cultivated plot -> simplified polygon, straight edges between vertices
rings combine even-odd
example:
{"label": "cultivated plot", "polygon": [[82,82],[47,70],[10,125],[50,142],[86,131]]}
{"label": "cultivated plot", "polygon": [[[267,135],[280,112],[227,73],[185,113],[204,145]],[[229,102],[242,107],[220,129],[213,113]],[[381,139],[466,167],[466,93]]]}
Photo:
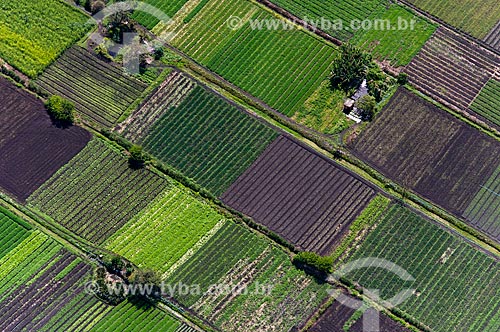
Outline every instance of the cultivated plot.
{"label": "cultivated plot", "polygon": [[480,39],[484,38],[488,33],[500,19],[500,9],[496,0],[486,0],[482,1],[468,0],[435,1],[431,0],[407,0],[408,2],[456,27]]}
{"label": "cultivated plot", "polygon": [[380,268],[365,268],[354,271],[345,277],[359,283],[363,288],[380,290],[381,299],[388,299],[406,289],[414,289],[410,297],[397,308],[435,331],[468,331],[472,332],[497,331],[500,327],[500,272],[498,259],[492,257],[456,236],[402,206],[394,205],[376,229],[370,233],[364,242],[352,256],[350,261],[370,257],[376,257],[387,260],[405,269],[415,280],[411,281],[403,281],[392,271]]}
{"label": "cultivated plot", "polygon": [[[461,216],[485,183],[499,166],[500,144],[494,139],[461,122],[449,114],[403,88],[400,88],[389,103],[370,126],[359,136],[352,146],[355,152],[386,175],[405,187],[412,188],[418,193],[456,214]],[[478,227],[498,239],[496,235],[478,224],[478,220],[468,219]],[[489,208],[486,201],[479,200],[477,209],[484,210]],[[466,214],[471,219],[474,214]]]}
{"label": "cultivated plot", "polygon": [[68,251],[55,241],[0,207],[0,228],[3,229],[0,244],[0,290],[2,294],[0,300],[1,330],[6,332],[23,330],[30,331],[80,331],[84,330],[101,331],[131,331],[136,328],[157,331],[173,332],[182,325],[173,318],[156,309],[125,302],[115,307],[105,304],[92,295],[85,292],[85,283],[91,281],[92,267],[86,264],[78,257]]}
{"label": "cultivated plot", "polygon": [[[327,296],[328,285],[318,283],[291,264],[289,256],[266,240],[241,226],[228,222],[202,247],[165,280],[170,284],[198,285],[200,291],[173,296],[180,302],[214,323],[224,331],[288,331],[294,326],[302,326],[307,318],[315,311]],[[240,295],[237,290],[246,288]],[[219,285],[219,290],[212,288]]]}
{"label": "cultivated plot", "polygon": [[[319,319],[308,331],[311,332],[321,332],[344,331],[344,325],[348,322],[351,317],[361,305],[356,306],[356,308],[351,307],[344,304],[338,301],[334,301],[327,310],[323,313]],[[354,298],[350,297],[351,301],[356,301]],[[346,296],[346,293],[341,295]]]}
{"label": "cultivated plot", "polygon": [[188,193],[187,189],[176,186],[172,186],[137,216],[132,219],[106,242],[106,248],[123,256],[142,267],[151,268],[163,274],[168,272],[171,267],[181,259],[185,259],[195,247],[200,246],[212,233],[213,228],[219,228],[224,222],[224,218],[206,203]]}
{"label": "cultivated plot", "polygon": [[124,124],[124,136],[144,146],[147,151],[156,156],[159,160],[175,167],[211,191],[217,196],[223,193],[237,177],[243,173],[277,135],[273,130],[218,95],[188,78],[178,72],[173,72],[155,94],[136,112],[132,116],[131,120]]}
{"label": "cultivated plot", "polygon": [[78,113],[88,122],[107,128],[114,126],[132,103],[140,97],[147,85],[125,74],[123,69],[99,59],[81,47],[75,46],[67,51],[37,79],[37,83],[42,89],[52,94],[63,96],[73,102]]}
{"label": "cultivated plot", "polygon": [[436,30],[436,26],[425,19],[414,15],[411,11],[398,5],[392,5],[388,9],[384,7],[375,14],[371,15],[375,19],[390,22],[390,26],[386,23],[380,27],[366,30],[361,29],[356,32],[351,42],[370,52],[374,57],[380,61],[389,61],[391,65],[397,67],[407,65]]}
{"label": "cultivated plot", "polygon": [[299,248],[324,254],[329,254],[352,222],[368,204],[376,193],[374,189],[339,167],[331,161],[312,152],[284,136],[279,136],[243,175],[236,180],[221,198],[224,203],[244,213],[283,237]]}
{"label": "cultivated plot", "polygon": [[28,203],[51,217],[65,227],[86,239],[96,243],[101,243],[149,204],[159,194],[169,186],[167,180],[145,169],[135,170],[131,169],[126,158],[99,139],[93,139],[81,152],[29,197]]}
{"label": "cultivated plot", "polygon": [[495,126],[500,127],[500,81],[495,79],[491,79],[481,91],[472,104],[471,103],[470,109],[474,112],[478,114],[483,118],[495,125]]}
{"label": "cultivated plot", "polygon": [[[229,0],[225,1],[209,0],[187,24],[182,20],[163,29],[152,29],[156,34],[160,35],[165,32],[175,32],[176,34],[171,43],[194,59],[203,64],[223,77],[286,115],[291,116],[319,86],[327,76],[334,57],[335,48],[319,38],[294,28],[285,28],[289,22],[278,20],[275,16],[249,1],[239,0]],[[251,22],[276,21],[277,27],[271,28],[251,26]]]}
{"label": "cultivated plot", "polygon": [[84,14],[64,1],[56,0],[33,1],[27,0],[20,0],[14,1],[0,0],[0,15],[0,57],[25,74],[33,78],[58,57],[60,53],[79,39],[90,29],[92,25],[85,25],[89,18]]}
{"label": "cultivated plot", "polygon": [[91,136],[88,132],[79,127],[60,128],[53,124],[42,102],[33,95],[18,88],[5,79],[0,78],[0,139],[0,187],[22,202],[34,191],[48,179],[61,167],[84,148]]}
{"label": "cultivated plot", "polygon": [[405,71],[409,76],[409,82],[422,92],[451,107],[460,110],[467,110],[470,105],[484,86],[492,77],[500,62],[500,57],[482,49],[461,37],[443,28],[439,28],[436,32],[407,67]]}

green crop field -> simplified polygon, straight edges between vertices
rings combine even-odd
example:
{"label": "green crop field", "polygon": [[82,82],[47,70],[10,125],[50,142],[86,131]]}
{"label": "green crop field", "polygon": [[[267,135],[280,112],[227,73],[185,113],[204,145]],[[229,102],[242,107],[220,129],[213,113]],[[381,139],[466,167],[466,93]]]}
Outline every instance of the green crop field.
{"label": "green crop field", "polygon": [[[182,324],[159,310],[136,303],[124,302],[115,307],[105,304],[92,295],[84,292],[83,284],[91,279],[91,267],[69,252],[60,244],[37,230],[28,230],[12,219],[1,218],[2,223],[19,227],[18,231],[25,238],[0,258],[0,314],[3,318],[0,322],[0,330],[5,331],[18,330],[35,331],[133,331],[138,328],[150,331],[173,332]],[[2,242],[11,242],[19,238],[17,233],[9,233],[6,237],[2,237]]]}
{"label": "green crop field", "polygon": [[359,283],[362,287],[380,290],[381,299],[387,299],[407,288],[415,289],[411,297],[397,308],[436,331],[463,331],[494,332],[500,329],[499,309],[500,303],[500,272],[498,260],[477,249],[464,241],[403,207],[396,205],[387,214],[384,219],[374,231],[370,233],[364,242],[351,258],[351,261],[361,258],[370,257],[382,258],[394,263],[406,270],[415,278],[415,282],[405,282],[392,272],[377,268],[364,268],[349,274],[348,278]]}
{"label": "green crop field", "polygon": [[0,0],[0,57],[30,77],[35,77],[47,66],[57,58],[61,52],[78,40],[90,29],[90,25],[84,25],[89,20],[83,13],[61,0],[48,0],[40,1],[20,0],[14,1]]}
{"label": "green crop field", "polygon": [[[141,142],[146,150],[168,164],[173,165],[217,195],[222,194],[254,161],[277,135],[274,131],[221,98],[197,85],[178,107],[167,108],[165,103],[164,114],[151,126],[149,134]],[[168,97],[168,90],[161,90],[157,93],[165,95],[164,100]],[[152,110],[146,114],[151,114],[159,108],[154,108],[147,104]]]}
{"label": "green crop field", "polygon": [[357,32],[351,42],[372,53],[375,58],[382,61],[389,60],[394,67],[403,66],[408,64],[438,27],[423,18],[416,16],[408,10],[398,5],[393,5],[388,10],[384,9],[380,10],[378,14],[373,16],[378,20],[384,20],[390,23],[390,28],[362,30]]}
{"label": "green crop field", "polygon": [[[344,28],[349,28],[351,21],[356,20],[362,21],[371,17],[374,12],[382,8],[383,0],[369,0],[365,1],[347,0],[328,1],[318,0],[311,0],[307,1],[299,0],[272,0],[270,1],[282,7],[297,16],[303,18],[307,18],[316,22],[321,22],[321,18],[325,18],[333,22],[341,21]],[[333,36],[346,41],[355,33],[350,29],[337,29],[333,26],[330,30],[325,27],[323,30]]]}
{"label": "green crop field", "polygon": [[472,224],[490,234],[496,239],[500,239],[500,165],[497,169],[485,183],[481,186],[479,191],[476,195],[463,214],[466,218],[472,222]]}
{"label": "green crop field", "polygon": [[115,151],[102,141],[94,138],[84,149],[28,198],[29,204],[45,213],[65,227],[86,239],[97,243],[101,243],[139,212],[169,185],[167,180],[145,169],[137,170],[132,170],[129,166],[126,158]]}
{"label": "green crop field", "polygon": [[[284,252],[274,247],[271,243],[238,225],[228,222],[202,247],[190,258],[165,280],[170,284],[198,285],[200,292],[192,292],[188,294],[175,294],[175,298],[204,317],[213,321],[224,330],[231,331],[266,330],[266,327],[273,326],[280,331],[286,331],[296,324],[300,325],[322,302],[327,296],[328,285],[318,283],[301,271],[292,266],[290,259]],[[231,290],[246,289],[247,291],[235,296]],[[262,290],[269,289],[269,294]]]}
{"label": "green crop field", "polygon": [[156,10],[152,13],[141,11],[136,11],[131,17],[136,20],[143,25],[149,29],[153,28],[160,22],[159,18],[163,17],[165,15],[171,18],[177,13],[188,0],[144,0],[143,2],[152,6],[156,9],[162,14],[158,15]]}
{"label": "green crop field", "polygon": [[492,79],[486,85],[470,106],[470,109],[486,119],[495,125],[500,127],[500,81]]}
{"label": "green crop field", "polygon": [[0,259],[8,253],[14,248],[21,242],[29,236],[29,231],[32,227],[30,226],[0,206],[0,234],[2,234],[2,238],[0,240]]}
{"label": "green crop field", "polygon": [[99,332],[114,331],[128,332],[137,331],[166,332],[174,332],[181,324],[176,320],[157,309],[151,307],[147,308],[147,305],[143,305],[142,310],[137,307],[141,307],[140,303],[123,302],[110,310],[105,317],[92,327],[91,331]]}
{"label": "green crop field", "polygon": [[500,19],[500,7],[497,0],[485,0],[481,1],[473,0],[447,0],[443,1],[427,0],[407,0],[421,9],[470,34],[482,40]]}
{"label": "green crop field", "polygon": [[[152,31],[159,35],[165,32],[175,32],[176,34],[171,43],[182,51],[233,83],[259,98],[282,113],[291,116],[318,87],[327,76],[336,49],[318,38],[298,29],[282,29],[290,23],[276,20],[275,16],[248,1],[240,0],[229,0],[225,1],[211,0],[187,24],[181,21],[166,27],[160,25]],[[274,20],[276,27],[269,29],[250,25],[262,20]],[[239,24],[233,29],[229,25],[234,16],[239,17]]]}
{"label": "green crop field", "polygon": [[218,222],[222,222],[222,216],[205,203],[188,193],[186,189],[172,186],[166,193],[162,195],[146,209],[123,227],[107,241],[106,248],[123,256],[135,262],[140,266],[151,268],[164,274],[174,264],[197,244]]}
{"label": "green crop field", "polygon": [[73,102],[78,113],[86,121],[107,128],[112,127],[121,117],[130,105],[141,96],[147,85],[123,73],[123,69],[103,61],[80,47],[76,46],[68,50],[37,79],[37,84],[44,90],[52,94],[63,96]]}

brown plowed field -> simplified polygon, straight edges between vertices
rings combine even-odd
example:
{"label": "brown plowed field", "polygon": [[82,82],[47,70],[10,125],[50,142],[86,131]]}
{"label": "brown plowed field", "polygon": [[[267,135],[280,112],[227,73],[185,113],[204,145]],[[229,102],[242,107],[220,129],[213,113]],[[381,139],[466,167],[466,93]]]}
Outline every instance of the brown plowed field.
{"label": "brown plowed field", "polygon": [[251,217],[303,250],[314,251],[320,254],[328,254],[350,225],[376,194],[375,190],[331,161],[305,148],[284,136],[279,136],[252,165],[224,194],[221,199],[225,203]]}
{"label": "brown plowed field", "polygon": [[86,145],[91,136],[88,132],[79,127],[60,128],[55,126],[48,115],[42,102],[30,94],[14,86],[7,80],[0,78],[0,154],[0,187],[18,199],[23,201],[75,155]]}

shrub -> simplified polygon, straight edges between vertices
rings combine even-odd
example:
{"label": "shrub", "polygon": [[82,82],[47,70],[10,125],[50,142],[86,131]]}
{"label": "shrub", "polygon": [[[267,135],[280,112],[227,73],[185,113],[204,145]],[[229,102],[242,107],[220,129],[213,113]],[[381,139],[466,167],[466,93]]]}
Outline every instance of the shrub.
{"label": "shrub", "polygon": [[130,154],[129,161],[130,165],[134,168],[139,168],[143,167],[146,160],[142,147],[138,145],[134,145],[130,148],[129,152]]}
{"label": "shrub", "polygon": [[371,121],[374,115],[375,105],[376,107],[376,101],[374,97],[369,95],[366,95],[362,97],[356,102],[356,107],[358,108],[360,112],[359,112],[363,121]]}
{"label": "shrub", "polygon": [[69,124],[73,123],[74,119],[74,104],[60,96],[54,95],[49,98],[45,105],[49,113],[56,121]]}
{"label": "shrub", "polygon": [[405,73],[400,73],[397,78],[397,83],[400,85],[404,85],[408,83],[408,75]]}
{"label": "shrub", "polygon": [[299,265],[303,264],[311,266],[322,272],[329,273],[332,271],[333,261],[332,257],[328,256],[321,256],[313,252],[301,252],[295,256],[294,256],[293,260],[294,264],[298,264]]}

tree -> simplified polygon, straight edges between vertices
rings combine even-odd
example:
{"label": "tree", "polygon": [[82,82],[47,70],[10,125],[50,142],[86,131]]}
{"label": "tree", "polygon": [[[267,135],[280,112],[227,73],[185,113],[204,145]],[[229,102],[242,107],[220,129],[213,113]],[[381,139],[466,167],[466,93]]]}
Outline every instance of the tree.
{"label": "tree", "polygon": [[139,168],[143,167],[146,160],[142,147],[138,145],[133,145],[129,150],[130,155],[129,160],[130,165],[134,168]]}
{"label": "tree", "polygon": [[372,59],[370,55],[364,52],[360,49],[350,44],[346,43],[340,47],[340,51],[337,55],[333,63],[333,66],[331,74],[331,80],[332,86],[341,88],[347,91],[347,90],[358,87],[361,82],[365,78]]}
{"label": "tree", "polygon": [[331,272],[333,265],[333,258],[330,256],[321,256],[313,252],[301,252],[294,256],[293,261],[296,265],[308,265],[313,267],[322,272],[329,273]]}
{"label": "tree", "polygon": [[405,73],[401,73],[403,72],[399,73],[398,77],[397,78],[397,83],[400,85],[404,85],[408,83],[408,75]]}
{"label": "tree", "polygon": [[376,107],[376,101],[374,97],[369,95],[366,95],[357,100],[356,105],[363,121],[371,121],[374,115],[375,105]]}
{"label": "tree", "polygon": [[74,104],[67,100],[59,96],[55,95],[49,98],[45,105],[50,115],[57,121],[66,124],[70,124],[74,122]]}

